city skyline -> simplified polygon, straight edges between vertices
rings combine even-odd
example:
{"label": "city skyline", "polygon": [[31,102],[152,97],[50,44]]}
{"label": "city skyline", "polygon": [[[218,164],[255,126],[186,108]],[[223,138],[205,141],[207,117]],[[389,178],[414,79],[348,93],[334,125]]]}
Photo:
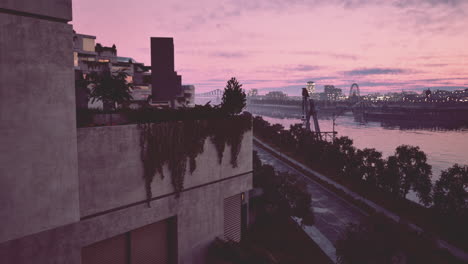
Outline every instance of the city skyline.
{"label": "city skyline", "polygon": [[[121,56],[127,56],[150,65],[150,37],[174,37],[176,71],[183,76],[184,83],[195,85],[198,93],[223,88],[230,77],[235,76],[243,83],[246,89],[256,88],[264,91],[281,90],[293,95],[298,93],[308,80],[316,81],[319,91],[328,84],[347,90],[353,82],[358,82],[363,94],[374,92],[399,92],[403,90],[446,89],[468,88],[468,52],[464,48],[468,42],[468,36],[463,32],[468,26],[468,2],[454,0],[438,1],[364,1],[341,0],[331,1],[273,1],[198,1],[194,3],[175,2],[159,3],[147,0],[139,1],[137,5],[125,5],[123,1],[98,1],[82,0],[73,2],[74,11],[72,24],[78,33],[97,35],[97,41],[107,46],[116,45]],[[120,24],[121,18],[115,14],[133,17]]]}

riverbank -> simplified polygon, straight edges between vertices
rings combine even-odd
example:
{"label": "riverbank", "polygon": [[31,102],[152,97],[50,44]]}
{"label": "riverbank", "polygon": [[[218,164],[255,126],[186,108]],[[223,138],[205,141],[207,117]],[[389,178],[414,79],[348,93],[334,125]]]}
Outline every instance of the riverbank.
{"label": "riverbank", "polygon": [[[421,150],[427,154],[428,162],[433,168],[432,182],[437,181],[441,171],[450,168],[455,163],[462,164],[468,164],[468,157],[465,150],[468,149],[468,128],[456,128],[435,123],[410,122],[401,120],[389,122],[389,121],[382,122],[362,120],[352,113],[346,113],[336,118],[335,131],[338,132],[337,136],[346,136],[353,140],[353,145],[359,149],[370,148],[374,148],[383,154],[383,159],[394,154],[396,147],[403,145],[419,146]],[[285,115],[281,117],[274,117],[267,113],[263,113],[262,118],[272,124],[282,124],[287,131],[290,126],[301,122],[300,117],[297,117]],[[320,118],[319,114],[319,124],[322,131],[333,131],[333,122],[331,118]],[[417,197],[410,194],[410,199],[417,200]]]}
{"label": "riverbank", "polygon": [[[335,175],[324,174],[313,171],[314,168],[306,167],[304,160],[293,153],[284,152],[270,141],[264,139],[263,143],[255,139],[256,144],[265,144],[265,147],[270,148],[270,152],[274,155],[311,178],[325,186],[329,189],[355,205],[370,213],[376,211],[382,211],[396,221],[403,223],[408,223],[412,222],[417,225],[410,225],[413,229],[419,232],[425,230],[424,234],[429,238],[433,238],[438,243],[441,248],[447,248],[450,252],[458,257],[468,261],[466,238],[460,237],[447,237],[440,228],[437,215],[430,210],[407,200],[399,199],[395,199],[377,190],[348,181],[343,180]],[[453,244],[463,249],[459,249],[437,238],[448,240]]]}

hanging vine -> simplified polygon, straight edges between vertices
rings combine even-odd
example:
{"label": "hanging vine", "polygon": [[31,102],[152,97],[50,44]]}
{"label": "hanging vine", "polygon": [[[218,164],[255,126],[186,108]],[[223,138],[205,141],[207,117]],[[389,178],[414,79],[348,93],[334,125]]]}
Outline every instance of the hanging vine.
{"label": "hanging vine", "polygon": [[229,145],[231,149],[231,158],[230,162],[233,167],[236,168],[238,164],[237,165],[238,156],[240,152],[244,134],[251,129],[252,125],[252,120],[249,118],[238,117],[235,123],[239,127],[236,129],[230,129],[227,133],[228,137],[227,138],[227,145]]}
{"label": "hanging vine", "polygon": [[167,165],[171,175],[171,181],[177,198],[184,187],[184,181],[188,162],[190,174],[194,172],[196,168],[196,157],[204,151],[204,144],[207,137],[209,137],[215,146],[218,158],[218,163],[221,164],[226,144],[231,147],[231,158],[230,162],[233,167],[237,167],[237,158],[239,154],[244,133],[251,129],[251,119],[250,115],[244,115],[240,116],[230,117],[228,119],[188,120],[176,122],[152,123],[144,123],[139,125],[140,133],[141,158],[143,165],[143,174],[148,204],[152,196],[151,184],[156,174],[158,174],[164,179],[163,166]]}

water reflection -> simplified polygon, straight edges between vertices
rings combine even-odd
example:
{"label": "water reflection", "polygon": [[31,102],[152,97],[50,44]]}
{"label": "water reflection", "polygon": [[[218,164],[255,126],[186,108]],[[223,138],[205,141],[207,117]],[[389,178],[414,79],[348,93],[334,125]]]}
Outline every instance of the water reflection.
{"label": "water reflection", "polygon": [[[409,145],[418,146],[428,155],[428,161],[433,167],[433,180],[438,179],[441,171],[450,167],[455,163],[464,164],[468,164],[468,128],[465,126],[458,126],[454,127],[449,125],[409,121],[399,121],[395,120],[389,121],[383,121],[367,120],[361,116],[353,114],[352,112],[347,112],[335,118],[335,129],[338,133],[338,136],[347,136],[354,140],[354,145],[359,148],[373,148],[382,152],[385,158],[393,154],[397,146],[405,144]],[[289,129],[290,125],[301,123],[300,115],[291,115],[288,113],[266,112],[264,111],[258,112],[250,110],[254,114],[263,116],[265,120],[271,123],[278,123]],[[327,114],[323,114],[319,116],[319,123],[322,131],[333,131],[333,115]]]}
{"label": "water reflection", "polygon": [[[453,116],[441,116],[431,119],[425,119],[423,118],[415,120],[390,119],[370,117],[366,116],[361,112],[345,112],[337,113],[321,111],[318,111],[318,116],[319,120],[332,120],[335,115],[336,119],[340,116],[352,116],[355,123],[362,125],[378,125],[385,129],[396,130],[418,130],[441,131],[449,131],[453,130],[464,131],[468,130],[468,124],[464,119],[466,118],[461,119]],[[302,113],[300,108],[296,107],[283,107],[285,108],[278,107],[274,108],[266,107],[254,107],[250,106],[246,109],[254,114],[282,119],[296,119],[300,120]]]}

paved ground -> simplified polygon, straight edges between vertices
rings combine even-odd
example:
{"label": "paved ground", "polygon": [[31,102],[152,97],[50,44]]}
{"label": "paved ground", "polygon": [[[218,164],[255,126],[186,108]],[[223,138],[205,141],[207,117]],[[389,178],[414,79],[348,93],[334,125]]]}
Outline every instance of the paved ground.
{"label": "paved ground", "polygon": [[283,171],[293,173],[304,179],[307,184],[307,188],[312,197],[312,207],[315,217],[315,225],[312,227],[305,227],[304,229],[325,252],[330,258],[335,259],[335,245],[340,236],[345,229],[348,223],[352,222],[357,223],[365,214],[363,211],[334,194],[323,187],[300,172],[276,158],[258,146],[254,146],[254,150],[256,150],[260,158],[263,163],[272,165],[278,171]]}
{"label": "paved ground", "polygon": [[[304,230],[322,249],[332,260],[336,260],[335,247],[336,241],[349,222],[358,222],[362,217],[366,215],[365,212],[326,189],[316,182],[277,158],[258,146],[259,144],[292,163],[302,169],[310,173],[345,193],[351,197],[366,204],[377,212],[381,213],[397,222],[403,221],[398,215],[364,198],[343,186],[335,182],[323,175],[307,167],[288,157],[284,157],[278,152],[274,150],[257,139],[255,139],[254,149],[259,153],[259,156],[262,161],[273,166],[278,170],[292,172],[306,180],[308,188],[313,198],[313,209],[315,213],[316,221],[316,225],[309,227],[305,227]],[[436,241],[439,247],[447,250],[452,254],[460,259],[468,262],[468,253],[452,245],[441,239],[437,238]],[[414,224],[403,220],[409,227],[418,232],[424,232],[421,228]]]}

